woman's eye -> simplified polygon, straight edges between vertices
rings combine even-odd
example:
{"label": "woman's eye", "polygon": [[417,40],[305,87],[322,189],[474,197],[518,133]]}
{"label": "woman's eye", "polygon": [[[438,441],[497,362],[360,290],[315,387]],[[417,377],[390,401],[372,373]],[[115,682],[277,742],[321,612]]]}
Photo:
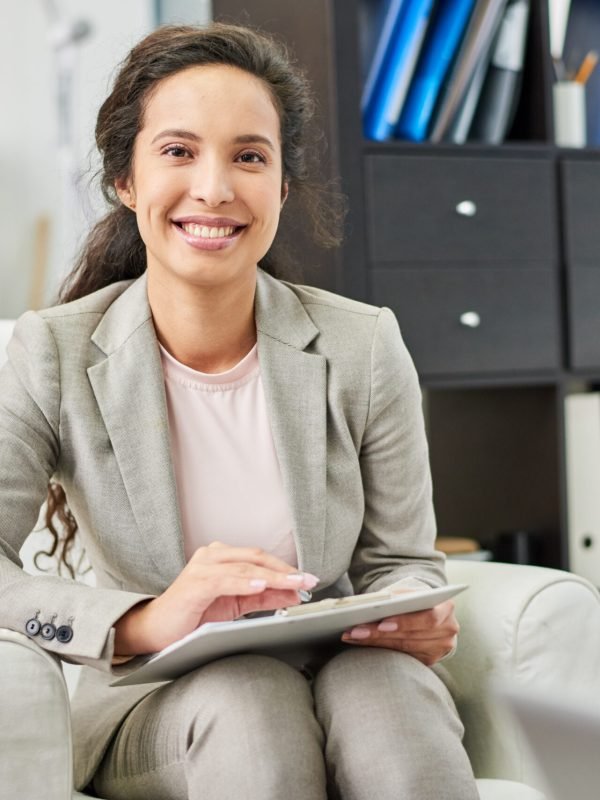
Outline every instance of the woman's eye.
{"label": "woman's eye", "polygon": [[243,163],[248,163],[252,164],[257,163],[266,163],[266,159],[259,153],[255,152],[245,152],[240,155],[239,158]]}
{"label": "woman's eye", "polygon": [[172,156],[176,158],[182,158],[187,156],[190,154],[188,149],[180,145],[173,145],[166,147],[163,151],[164,154]]}

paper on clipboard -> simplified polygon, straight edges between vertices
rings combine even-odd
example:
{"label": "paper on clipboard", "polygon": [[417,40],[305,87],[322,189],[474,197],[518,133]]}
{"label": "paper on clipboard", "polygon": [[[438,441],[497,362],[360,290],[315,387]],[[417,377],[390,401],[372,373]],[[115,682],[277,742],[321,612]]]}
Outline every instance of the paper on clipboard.
{"label": "paper on clipboard", "polygon": [[285,655],[295,648],[331,644],[337,642],[342,632],[354,626],[378,620],[388,616],[429,609],[466,589],[466,585],[451,585],[439,588],[390,594],[383,598],[377,592],[371,601],[367,594],[363,595],[365,603],[334,607],[308,614],[308,605],[301,614],[285,616],[271,616],[220,623],[208,623],[151,657],[139,667],[113,682],[111,687],[172,680],[213,660],[238,653],[265,653],[287,660]]}

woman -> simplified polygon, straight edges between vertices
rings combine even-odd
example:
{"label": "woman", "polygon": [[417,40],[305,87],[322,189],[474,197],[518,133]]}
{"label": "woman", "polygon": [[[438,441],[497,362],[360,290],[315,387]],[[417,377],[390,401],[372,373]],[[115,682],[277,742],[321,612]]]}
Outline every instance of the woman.
{"label": "woman", "polygon": [[[299,591],[318,589],[317,596],[353,591],[374,591],[393,584],[409,589],[444,584],[442,559],[433,549],[434,517],[417,379],[391,313],[318,290],[282,283],[262,270],[273,262],[273,245],[286,197],[306,187],[307,127],[312,109],[305,82],[273,40],[244,28],[214,24],[208,28],[162,28],[144,39],[125,60],[97,120],[97,143],[103,159],[103,187],[113,209],[93,232],[59,306],[19,320],[0,385],[0,424],[3,602],[0,625],[26,631],[44,648],[85,667],[73,703],[76,784],[107,798],[310,798],[476,798],[477,794],[452,700],[432,666],[454,647],[457,629],[451,604],[351,630],[311,683],[302,672],[272,658],[244,654],[214,662],[168,684],[110,688],[115,669],[131,669],[130,658],[159,650],[204,623],[299,603]],[[98,580],[97,589],[21,572],[17,557],[52,477],[62,485]]]}

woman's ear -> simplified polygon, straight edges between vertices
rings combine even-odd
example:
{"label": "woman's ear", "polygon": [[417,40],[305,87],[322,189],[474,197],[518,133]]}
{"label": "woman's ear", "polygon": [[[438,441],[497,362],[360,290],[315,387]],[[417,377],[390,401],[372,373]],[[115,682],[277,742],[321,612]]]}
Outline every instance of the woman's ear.
{"label": "woman's ear", "polygon": [[135,192],[131,183],[130,179],[117,179],[114,184],[117,195],[123,204],[132,210],[135,210],[136,206],[135,196]]}
{"label": "woman's ear", "polygon": [[281,200],[281,207],[282,209],[287,199],[289,192],[289,185],[287,181],[284,181],[282,185]]}

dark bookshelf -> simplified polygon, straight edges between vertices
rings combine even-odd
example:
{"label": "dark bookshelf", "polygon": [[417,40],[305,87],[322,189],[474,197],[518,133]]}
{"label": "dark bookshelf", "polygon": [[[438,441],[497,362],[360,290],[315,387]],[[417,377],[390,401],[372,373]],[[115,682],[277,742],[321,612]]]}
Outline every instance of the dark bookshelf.
{"label": "dark bookshelf", "polygon": [[[284,39],[313,82],[319,105],[319,121],[327,141],[325,174],[339,176],[349,204],[344,246],[337,252],[321,252],[309,245],[301,232],[295,233],[296,252],[303,253],[303,281],[368,302],[388,305],[395,311],[419,372],[424,394],[439,535],[473,536],[486,547],[513,531],[530,534],[530,563],[568,568],[564,411],[566,394],[600,387],[600,173],[600,148],[562,149],[554,145],[552,99],[553,67],[550,54],[547,0],[532,0],[522,90],[514,122],[503,145],[411,143],[399,140],[380,143],[363,139],[359,100],[383,0],[305,0],[301,3],[277,0],[213,0],[215,19],[254,24]],[[570,35],[585,27],[586,37],[600,41],[600,12],[591,13],[585,26],[586,5],[596,0],[571,0],[578,21]],[[480,326],[462,326],[457,309],[480,314]],[[460,217],[456,208],[464,200],[478,207],[474,217]]]}

